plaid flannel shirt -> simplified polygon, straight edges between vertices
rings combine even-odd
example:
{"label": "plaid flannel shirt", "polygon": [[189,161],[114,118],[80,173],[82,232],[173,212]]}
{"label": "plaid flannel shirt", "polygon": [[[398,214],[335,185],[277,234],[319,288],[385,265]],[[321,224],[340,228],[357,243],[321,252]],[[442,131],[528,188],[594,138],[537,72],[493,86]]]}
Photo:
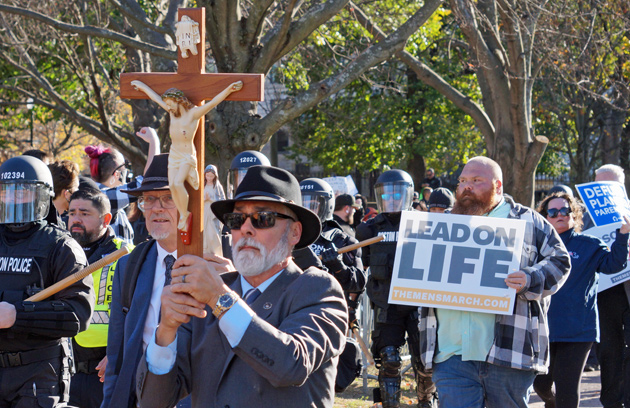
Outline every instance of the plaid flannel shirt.
{"label": "plaid flannel shirt", "polygon": [[[486,361],[493,364],[521,370],[534,370],[539,373],[546,373],[549,361],[548,347],[549,343],[547,318],[546,314],[552,294],[558,291],[567,278],[571,268],[569,254],[554,228],[538,213],[513,201],[507,194],[504,198],[512,207],[508,218],[522,219],[527,221],[521,261],[521,270],[527,274],[526,289],[516,295],[514,315],[496,315],[494,339]],[[437,338],[438,322],[434,308],[419,307],[419,322],[421,359],[426,369],[431,371],[437,346]]]}
{"label": "plaid flannel shirt", "polygon": [[102,192],[106,194],[110,201],[111,209],[111,213],[114,219],[110,225],[115,233],[116,237],[121,239],[128,244],[133,244],[134,236],[134,231],[125,211],[126,207],[133,202],[137,202],[137,197],[122,192],[121,190],[125,190],[138,188],[142,182],[142,178],[140,175],[129,183],[116,187],[110,188],[100,183],[97,183]]}

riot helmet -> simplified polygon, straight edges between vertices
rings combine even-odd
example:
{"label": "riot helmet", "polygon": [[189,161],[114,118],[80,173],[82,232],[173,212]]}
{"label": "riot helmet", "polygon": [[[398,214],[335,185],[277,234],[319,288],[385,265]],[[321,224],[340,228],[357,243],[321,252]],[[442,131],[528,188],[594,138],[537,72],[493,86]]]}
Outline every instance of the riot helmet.
{"label": "riot helmet", "polygon": [[300,182],[300,186],[302,198],[302,205],[306,208],[316,213],[321,222],[332,219],[333,212],[335,203],[334,192],[331,186],[324,180],[317,178],[308,178]]}
{"label": "riot helmet", "polygon": [[227,194],[229,199],[234,198],[234,193],[250,167],[258,165],[271,166],[269,159],[265,155],[260,152],[251,150],[247,150],[237,154],[231,163],[230,169],[228,173],[227,184]]}
{"label": "riot helmet", "polygon": [[52,175],[48,167],[40,160],[30,156],[18,156],[5,161],[0,167],[0,224],[22,224],[43,219],[48,215],[51,199],[54,195]]}
{"label": "riot helmet", "polygon": [[386,171],[380,175],[376,182],[374,187],[378,210],[382,213],[386,213],[397,212],[410,209],[412,201],[414,189],[414,184],[410,175],[406,171],[395,169]]}

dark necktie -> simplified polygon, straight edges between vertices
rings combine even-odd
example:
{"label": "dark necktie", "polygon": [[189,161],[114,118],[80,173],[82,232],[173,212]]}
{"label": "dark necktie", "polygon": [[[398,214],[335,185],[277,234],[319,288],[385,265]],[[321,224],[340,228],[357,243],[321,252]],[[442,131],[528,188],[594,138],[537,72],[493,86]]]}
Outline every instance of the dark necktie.
{"label": "dark necktie", "polygon": [[172,278],[171,273],[173,266],[175,262],[175,258],[171,255],[169,254],[164,258],[164,262],[166,267],[165,274],[165,281],[164,286],[170,285]]}
{"label": "dark necktie", "polygon": [[250,288],[246,293],[243,298],[246,301],[247,305],[250,305],[258,298],[261,293],[257,288]]}

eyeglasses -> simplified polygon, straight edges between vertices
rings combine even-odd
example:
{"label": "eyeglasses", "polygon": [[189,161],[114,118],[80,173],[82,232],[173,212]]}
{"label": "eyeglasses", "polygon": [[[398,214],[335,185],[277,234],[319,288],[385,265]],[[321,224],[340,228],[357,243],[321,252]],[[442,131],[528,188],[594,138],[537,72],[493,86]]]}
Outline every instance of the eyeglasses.
{"label": "eyeglasses", "polygon": [[175,208],[175,203],[171,195],[163,195],[158,197],[154,196],[142,196],[138,198],[138,205],[142,211],[148,210],[153,208],[159,200],[162,208],[166,209],[170,209]]}
{"label": "eyeglasses", "polygon": [[402,194],[400,193],[395,193],[393,194],[381,194],[381,198],[384,200],[389,200],[393,198],[395,200],[400,200],[402,196]]}
{"label": "eyeglasses", "polygon": [[296,221],[293,217],[280,213],[269,211],[260,211],[249,214],[241,213],[228,213],[224,214],[223,219],[224,224],[230,229],[240,229],[247,219],[250,218],[254,228],[259,229],[266,229],[274,227],[277,218],[288,219]]}
{"label": "eyeglasses", "polygon": [[129,161],[125,160],[124,163],[115,168],[113,172],[112,171],[112,175],[116,173],[118,171],[122,169],[126,169],[130,167],[131,167],[131,163]]}
{"label": "eyeglasses", "polygon": [[553,208],[548,208],[547,211],[547,216],[550,218],[556,218],[558,215],[567,216],[572,212],[571,208],[567,207],[563,207],[559,209]]}

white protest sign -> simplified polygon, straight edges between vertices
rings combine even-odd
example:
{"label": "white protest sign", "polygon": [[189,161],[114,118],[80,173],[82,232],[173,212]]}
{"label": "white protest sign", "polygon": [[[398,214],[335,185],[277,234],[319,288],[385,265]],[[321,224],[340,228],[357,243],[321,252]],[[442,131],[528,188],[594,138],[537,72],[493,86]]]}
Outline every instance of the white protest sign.
{"label": "white protest sign", "polygon": [[[584,231],[585,234],[592,235],[601,239],[610,248],[616,237],[616,230],[621,226],[620,222],[599,227],[594,227]],[[630,262],[629,266],[620,272],[612,275],[600,273],[599,276],[598,292],[600,292],[630,279]]]}
{"label": "white protest sign", "polygon": [[323,179],[330,184],[336,196],[343,194],[347,194],[354,195],[358,194],[358,190],[351,176],[349,175],[345,177],[335,176],[337,177],[327,177]]}
{"label": "white protest sign", "polygon": [[625,186],[618,182],[604,181],[576,185],[579,194],[596,226],[601,226],[619,222],[621,221],[624,214],[630,214],[630,205],[626,193]]}
{"label": "white protest sign", "polygon": [[409,211],[403,211],[401,219],[389,299],[390,303],[499,314],[512,314],[515,298],[515,290],[507,287],[504,281],[508,274],[519,270],[526,222],[522,220]]}

